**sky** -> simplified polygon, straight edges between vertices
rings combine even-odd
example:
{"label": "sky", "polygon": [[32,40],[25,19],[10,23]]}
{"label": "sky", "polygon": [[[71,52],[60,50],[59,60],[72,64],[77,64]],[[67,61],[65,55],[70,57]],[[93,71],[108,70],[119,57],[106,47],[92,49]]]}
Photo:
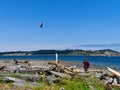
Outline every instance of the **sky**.
{"label": "sky", "polygon": [[[120,51],[120,0],[0,0],[0,52],[5,51],[19,51],[47,49],[55,49],[59,50],[68,49],[82,49],[87,50],[110,49]],[[42,28],[38,27],[40,22],[43,22],[43,26]]]}

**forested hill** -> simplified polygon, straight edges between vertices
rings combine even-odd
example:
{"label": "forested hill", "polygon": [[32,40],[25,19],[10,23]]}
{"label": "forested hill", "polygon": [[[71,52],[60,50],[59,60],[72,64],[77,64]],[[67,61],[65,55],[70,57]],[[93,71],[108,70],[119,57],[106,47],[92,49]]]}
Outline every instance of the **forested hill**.
{"label": "forested hill", "polygon": [[74,55],[80,55],[95,56],[120,56],[120,52],[114,51],[110,49],[98,50],[93,51],[91,50],[82,50],[76,49],[78,50],[44,50],[30,51],[20,51],[6,52],[0,52],[0,55],[3,56],[15,56],[30,55],[34,55],[49,54],[53,54],[58,53],[59,54]]}

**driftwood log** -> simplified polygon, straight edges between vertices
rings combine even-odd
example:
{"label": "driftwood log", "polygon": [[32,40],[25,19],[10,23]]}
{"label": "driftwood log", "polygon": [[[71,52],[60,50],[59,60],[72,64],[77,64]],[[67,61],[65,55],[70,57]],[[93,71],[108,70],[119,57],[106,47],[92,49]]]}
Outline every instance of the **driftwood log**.
{"label": "driftwood log", "polygon": [[112,87],[116,87],[120,89],[120,73],[113,69],[109,67],[107,67],[107,68],[110,73],[111,74],[105,74],[104,76],[110,77],[109,78],[106,84],[106,90],[113,90]]}
{"label": "driftwood log", "polygon": [[120,73],[113,69],[109,67],[107,67],[108,71],[117,76],[120,77]]}
{"label": "driftwood log", "polygon": [[50,71],[50,73],[51,73],[62,78],[66,78],[64,77],[69,78],[70,78],[70,76],[66,74],[60,73],[61,72]]}
{"label": "driftwood log", "polygon": [[1,66],[0,65],[0,70],[2,70],[7,66],[5,65]]}
{"label": "driftwood log", "polygon": [[76,67],[72,66],[62,63],[58,62],[60,63],[52,62],[48,62],[48,64],[54,65],[56,67],[56,71],[59,72],[70,74],[74,75],[73,74],[75,75],[81,72],[79,71],[81,70],[76,69]]}
{"label": "driftwood log", "polygon": [[34,68],[26,69],[22,69],[22,68],[17,70],[16,72],[23,73],[32,73],[37,74],[35,73],[40,74],[44,72],[46,72],[50,69],[46,68],[41,68],[37,67],[39,68]]}
{"label": "driftwood log", "polygon": [[120,89],[120,84],[115,84],[117,85],[111,85],[112,87],[116,87]]}

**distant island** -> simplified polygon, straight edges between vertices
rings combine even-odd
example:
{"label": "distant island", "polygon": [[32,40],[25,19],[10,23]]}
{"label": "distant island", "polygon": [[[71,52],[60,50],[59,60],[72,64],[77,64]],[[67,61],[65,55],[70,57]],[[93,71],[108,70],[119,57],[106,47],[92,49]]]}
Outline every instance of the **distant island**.
{"label": "distant island", "polygon": [[92,51],[94,50],[84,50],[76,49],[74,50],[44,50],[30,51],[18,51],[4,52],[0,52],[0,56],[27,56],[36,55],[51,54],[55,54],[56,53],[64,55],[77,55],[92,56],[120,56],[120,52],[109,49],[97,50]]}

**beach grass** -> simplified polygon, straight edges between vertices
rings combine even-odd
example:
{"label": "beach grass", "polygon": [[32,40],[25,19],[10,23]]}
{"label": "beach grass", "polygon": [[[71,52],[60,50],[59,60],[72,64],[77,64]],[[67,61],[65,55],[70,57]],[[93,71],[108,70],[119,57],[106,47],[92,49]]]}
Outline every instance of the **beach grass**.
{"label": "beach grass", "polygon": [[72,79],[65,78],[63,79],[58,83],[54,84],[49,84],[49,85],[44,82],[45,81],[41,82],[40,81],[40,85],[33,88],[33,90],[58,90],[62,89],[67,90],[91,90],[90,86],[89,88],[89,83],[87,82],[91,82],[92,83],[91,86],[94,87],[95,90],[104,90],[105,88],[104,84],[99,82],[97,79],[97,78],[94,77],[94,79],[90,79],[87,81],[82,77],[75,77]]}

